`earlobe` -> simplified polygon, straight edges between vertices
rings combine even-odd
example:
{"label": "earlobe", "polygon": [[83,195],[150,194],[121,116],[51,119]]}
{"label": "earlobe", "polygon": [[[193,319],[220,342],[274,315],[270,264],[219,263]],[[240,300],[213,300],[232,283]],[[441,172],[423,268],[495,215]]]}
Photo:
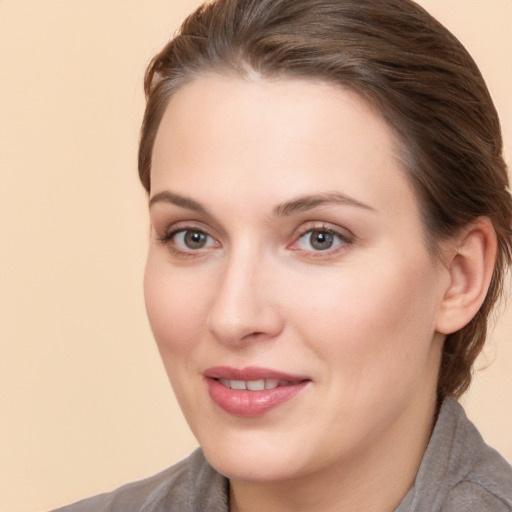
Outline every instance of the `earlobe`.
{"label": "earlobe", "polygon": [[480,309],[488,290],[493,272],[497,249],[497,243],[496,234],[490,220],[485,216],[468,225],[452,242],[446,256],[447,260],[445,264],[449,274],[449,283],[446,289],[441,303],[436,325],[436,330],[440,333],[447,335],[457,331],[467,325]]}

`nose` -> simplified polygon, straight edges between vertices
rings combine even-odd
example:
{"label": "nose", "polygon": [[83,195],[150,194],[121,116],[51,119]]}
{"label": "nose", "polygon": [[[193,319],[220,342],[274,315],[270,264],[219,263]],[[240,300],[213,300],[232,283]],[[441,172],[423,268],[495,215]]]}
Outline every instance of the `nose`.
{"label": "nose", "polygon": [[284,323],[278,303],[278,290],[271,269],[260,257],[241,254],[238,257],[234,255],[226,262],[224,271],[219,278],[217,289],[207,317],[207,328],[219,342],[233,346],[257,340],[263,341],[275,338],[279,335],[283,328]]}

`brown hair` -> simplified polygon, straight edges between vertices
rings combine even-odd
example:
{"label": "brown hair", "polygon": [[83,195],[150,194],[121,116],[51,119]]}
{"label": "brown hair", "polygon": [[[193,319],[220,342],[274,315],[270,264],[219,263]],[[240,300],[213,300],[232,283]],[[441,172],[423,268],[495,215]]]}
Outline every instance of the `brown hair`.
{"label": "brown hair", "polygon": [[310,77],[323,79],[354,91],[376,108],[397,133],[401,142],[401,159],[420,202],[429,247],[435,250],[440,240],[446,239],[480,216],[491,218],[498,240],[498,254],[490,287],[483,305],[471,322],[461,330],[448,336],[445,342],[438,384],[438,393],[460,396],[470,384],[472,366],[485,341],[489,316],[502,291],[506,269],[512,254],[511,228],[512,208],[505,162],[502,156],[502,141],[498,117],[485,83],[475,63],[460,42],[421,7],[409,0],[213,0],[200,7],[184,21],[178,33],[150,63],[145,75],[146,110],[142,127],[139,152],[139,174],[143,185],[149,192],[152,148],[160,122],[170,97],[177,88],[199,76],[209,73],[235,73],[244,77],[250,69],[268,77]]}

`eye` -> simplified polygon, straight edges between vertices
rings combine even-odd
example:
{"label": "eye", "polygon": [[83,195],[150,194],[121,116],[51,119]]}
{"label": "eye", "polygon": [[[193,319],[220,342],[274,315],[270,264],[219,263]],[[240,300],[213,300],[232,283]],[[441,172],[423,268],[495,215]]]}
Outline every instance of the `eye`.
{"label": "eye", "polygon": [[220,243],[213,237],[201,229],[193,227],[186,227],[176,226],[174,229],[170,228],[161,236],[156,235],[156,240],[167,248],[171,253],[180,258],[199,256],[206,254],[211,249],[220,247]]}
{"label": "eye", "polygon": [[214,239],[209,235],[200,230],[188,229],[182,229],[173,233],[168,237],[170,241],[172,241],[177,250],[192,251],[212,247],[217,245]]}
{"label": "eye", "polygon": [[303,233],[297,240],[292,248],[298,250],[302,250],[310,252],[326,252],[334,250],[339,247],[348,244],[350,241],[348,237],[331,229],[323,228],[319,228],[315,229],[311,229]]}

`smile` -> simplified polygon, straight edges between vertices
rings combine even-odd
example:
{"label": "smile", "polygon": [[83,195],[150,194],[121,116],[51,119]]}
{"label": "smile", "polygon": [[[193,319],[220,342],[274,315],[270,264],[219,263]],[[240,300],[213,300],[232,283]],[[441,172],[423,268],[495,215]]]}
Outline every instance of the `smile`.
{"label": "smile", "polygon": [[311,383],[311,379],[266,369],[253,367],[240,370],[227,367],[209,368],[204,374],[208,388],[210,399],[225,412],[235,416],[248,417],[260,416],[287,402],[296,396]]}
{"label": "smile", "polygon": [[258,391],[274,389],[280,386],[287,386],[299,383],[296,381],[290,381],[274,379],[262,379],[246,381],[242,380],[238,380],[218,379],[221,384],[226,387],[235,390],[241,390]]}

